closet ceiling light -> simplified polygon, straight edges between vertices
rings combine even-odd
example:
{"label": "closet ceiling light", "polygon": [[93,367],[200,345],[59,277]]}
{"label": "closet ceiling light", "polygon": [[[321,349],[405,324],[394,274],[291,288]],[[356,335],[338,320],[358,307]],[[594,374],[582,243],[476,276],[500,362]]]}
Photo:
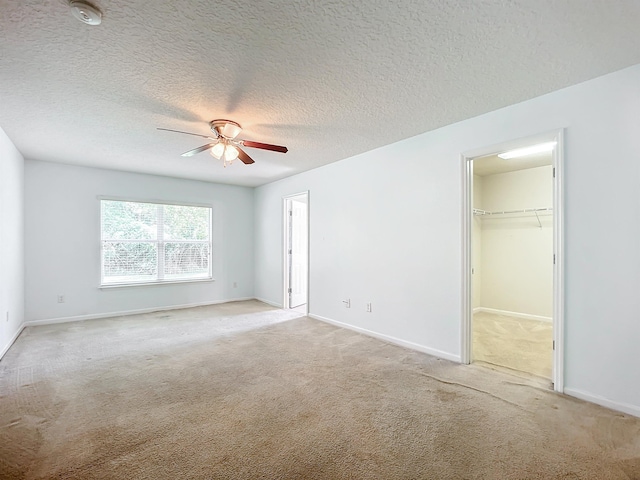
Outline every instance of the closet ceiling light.
{"label": "closet ceiling light", "polygon": [[506,159],[518,158],[521,157],[541,153],[549,152],[553,150],[557,142],[548,142],[534,145],[527,147],[511,150],[497,155],[499,158]]}

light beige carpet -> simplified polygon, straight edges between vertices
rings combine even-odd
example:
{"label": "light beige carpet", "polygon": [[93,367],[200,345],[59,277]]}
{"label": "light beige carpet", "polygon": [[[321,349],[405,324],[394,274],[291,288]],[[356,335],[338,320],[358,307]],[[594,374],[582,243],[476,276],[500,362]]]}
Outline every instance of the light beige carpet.
{"label": "light beige carpet", "polygon": [[533,386],[522,379],[474,366],[463,366],[424,355],[304,317],[292,319],[296,314],[276,310],[255,301],[27,329],[0,363],[0,479],[10,479],[440,479],[640,479],[640,420]]}
{"label": "light beige carpet", "polygon": [[553,348],[552,350],[553,332],[552,323],[548,322],[511,317],[484,312],[478,312],[473,315],[473,360],[490,364],[541,377],[550,381],[552,377]]}

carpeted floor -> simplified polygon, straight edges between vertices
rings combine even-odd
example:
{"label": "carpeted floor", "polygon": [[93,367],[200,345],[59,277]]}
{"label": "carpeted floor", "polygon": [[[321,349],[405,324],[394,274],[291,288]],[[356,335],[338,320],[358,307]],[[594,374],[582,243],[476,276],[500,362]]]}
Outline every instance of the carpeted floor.
{"label": "carpeted floor", "polygon": [[478,312],[473,314],[473,360],[537,376],[548,380],[552,379],[552,353],[553,328],[551,322],[525,319],[484,312]]}
{"label": "carpeted floor", "polygon": [[640,479],[640,420],[536,387],[523,379],[479,367],[457,365],[326,324],[250,301],[216,306],[26,329],[0,364],[0,479],[15,479],[517,479]]}

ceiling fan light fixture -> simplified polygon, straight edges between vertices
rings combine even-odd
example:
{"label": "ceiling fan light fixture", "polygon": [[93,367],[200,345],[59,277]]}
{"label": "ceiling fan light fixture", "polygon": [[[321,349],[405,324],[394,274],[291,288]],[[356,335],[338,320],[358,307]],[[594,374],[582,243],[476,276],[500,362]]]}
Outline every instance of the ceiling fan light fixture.
{"label": "ceiling fan light fixture", "polygon": [[225,152],[225,145],[221,142],[215,145],[210,151],[211,155],[220,160]]}
{"label": "ceiling fan light fixture", "polygon": [[242,129],[239,124],[229,122],[224,125],[224,126],[222,130],[222,135],[227,138],[229,139],[233,139],[239,135]]}
{"label": "ceiling fan light fixture", "polygon": [[239,154],[238,150],[235,146],[231,145],[227,145],[227,146],[224,153],[224,158],[226,162],[231,162],[237,158],[238,158]]}

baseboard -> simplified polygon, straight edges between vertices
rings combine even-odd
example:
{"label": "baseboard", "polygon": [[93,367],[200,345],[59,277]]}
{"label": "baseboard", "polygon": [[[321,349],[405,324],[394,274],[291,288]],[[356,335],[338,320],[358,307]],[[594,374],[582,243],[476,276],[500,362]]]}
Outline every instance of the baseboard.
{"label": "baseboard", "polygon": [[274,307],[282,309],[284,305],[276,303],[262,298],[254,297],[254,299]]}
{"label": "baseboard", "polygon": [[608,399],[603,397],[585,392],[577,389],[569,388],[565,388],[564,393],[570,396],[596,404],[624,413],[637,417],[640,417],[640,406],[633,405]]}
{"label": "baseboard", "polygon": [[11,347],[20,335],[26,326],[23,322],[18,329],[17,331],[11,339],[7,344],[1,351],[0,349],[0,360],[1,360]]}
{"label": "baseboard", "polygon": [[483,312],[488,313],[494,314],[514,317],[519,318],[542,321],[551,323],[553,321],[552,317],[543,316],[523,313],[490,308],[484,307],[476,307],[473,309],[473,313]]}
{"label": "baseboard", "polygon": [[317,315],[309,313],[308,316],[311,318],[347,329],[391,343],[407,348],[431,355],[432,356],[452,361],[458,363],[462,362],[460,356],[421,345],[376,332],[337,321]]}
{"label": "baseboard", "polygon": [[160,307],[152,307],[141,309],[84,315],[27,321],[22,326],[36,326],[66,323],[88,320],[115,317],[119,316],[140,314],[197,307],[240,301],[253,300],[255,297],[244,297],[240,298],[195,303]]}

